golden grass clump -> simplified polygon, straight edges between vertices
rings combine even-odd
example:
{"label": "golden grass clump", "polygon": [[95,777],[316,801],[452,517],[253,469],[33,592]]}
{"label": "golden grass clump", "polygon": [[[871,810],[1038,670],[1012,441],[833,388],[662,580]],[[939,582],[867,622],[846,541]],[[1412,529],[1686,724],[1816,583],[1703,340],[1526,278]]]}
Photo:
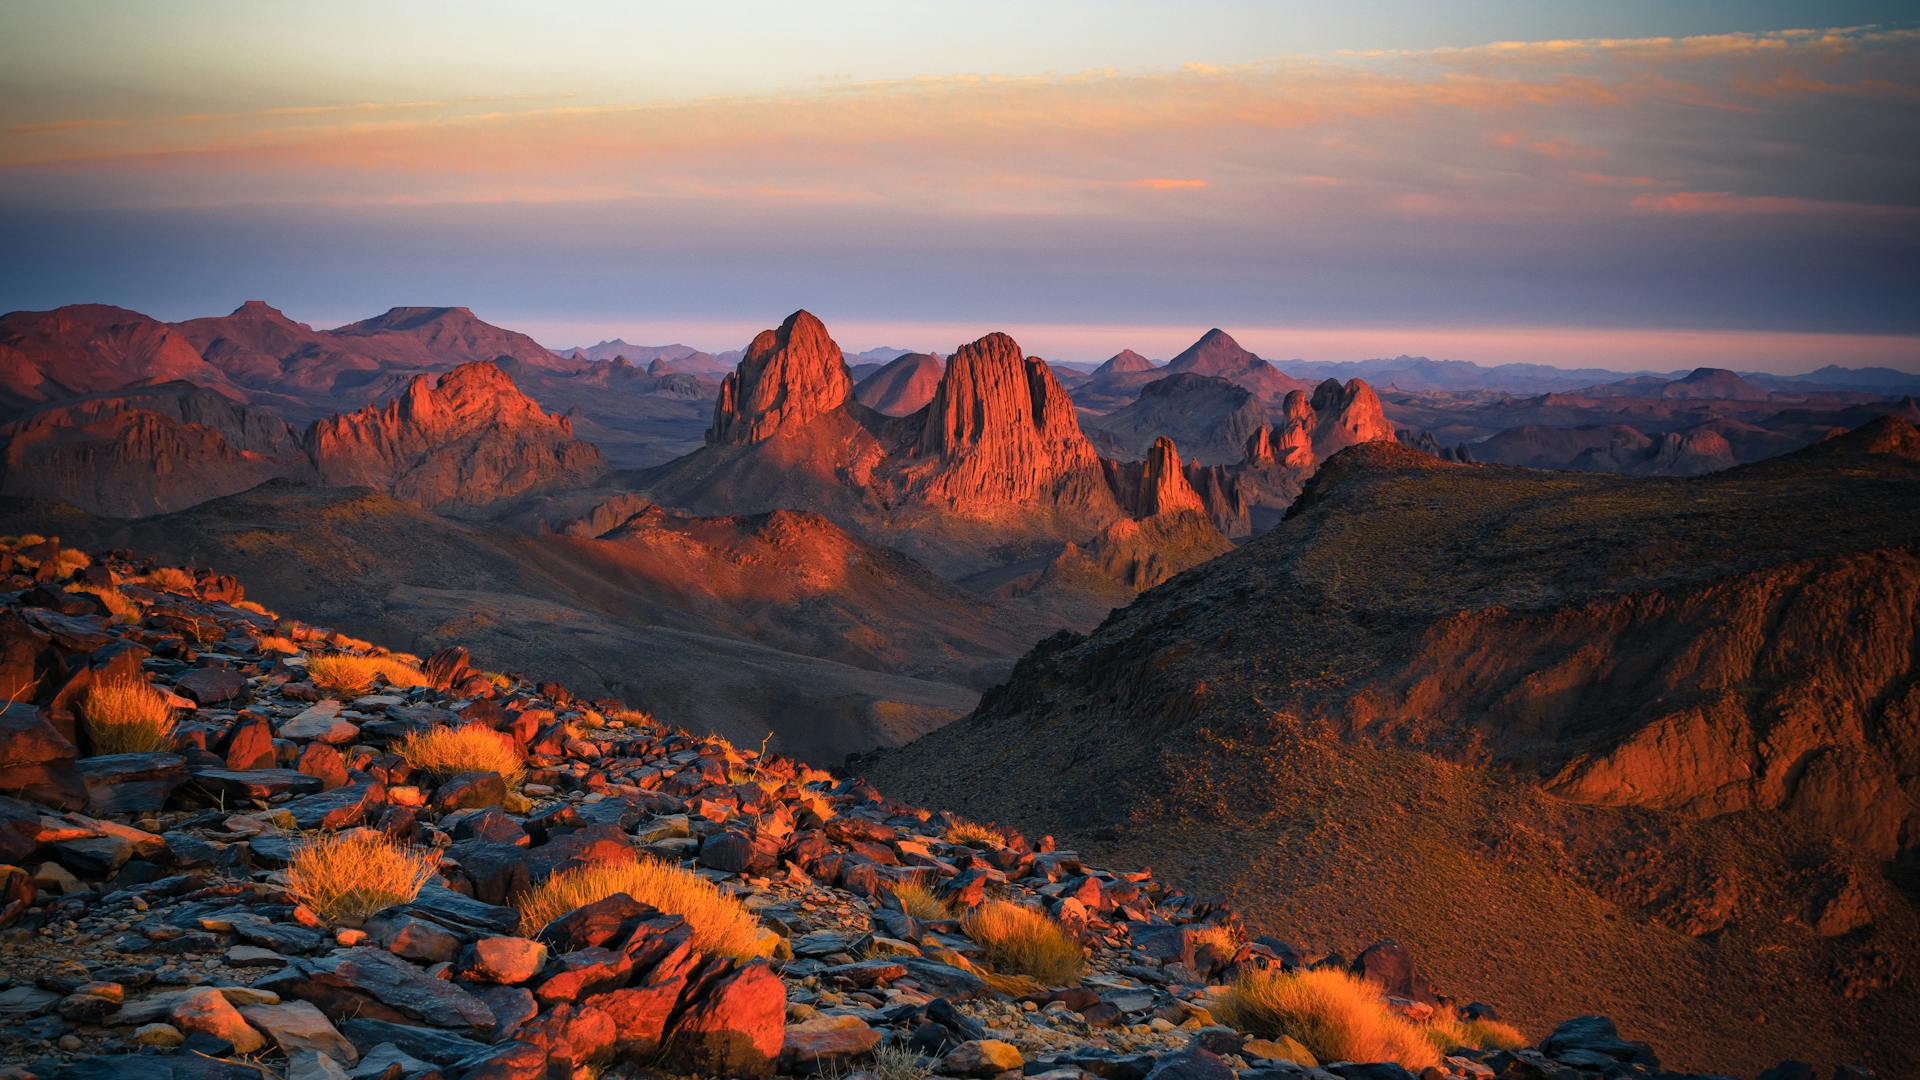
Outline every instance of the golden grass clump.
{"label": "golden grass clump", "polygon": [[160,567],[143,576],[142,582],[161,591],[192,593],[196,587],[196,579],[183,569],[171,567]]}
{"label": "golden grass clump", "polygon": [[233,607],[239,610],[245,611],[271,619],[277,619],[277,615],[257,602],[243,599],[232,603]]}
{"label": "golden grass clump", "polygon": [[387,908],[411,902],[437,870],[438,856],[433,850],[398,843],[383,833],[368,829],[358,829],[319,837],[295,845],[287,874],[289,897],[330,921],[358,921]]}
{"label": "golden grass clump", "polygon": [[84,552],[63,547],[54,557],[53,562],[57,574],[62,578],[67,577],[91,565],[91,558]]}
{"label": "golden grass clump", "polygon": [[480,723],[457,726],[436,726],[423,731],[409,732],[396,747],[397,752],[410,767],[441,777],[467,772],[492,772],[498,774],[510,785],[517,783],[525,774],[525,758],[509,736]]}
{"label": "golden grass clump", "polygon": [[1248,939],[1244,928],[1241,924],[1223,922],[1192,928],[1190,936],[1196,947],[1211,946],[1217,954],[1223,957],[1232,957]]}
{"label": "golden grass clump", "polygon": [[693,872],[661,860],[643,857],[634,862],[600,862],[561,871],[517,897],[514,903],[521,913],[520,933],[531,938],[551,922],[583,906],[622,893],[659,910],[684,917],[692,930],[694,947],[705,953],[745,960],[768,955],[774,942],[762,929],[757,919],[736,899],[722,892],[715,884]]}
{"label": "golden grass clump", "polygon": [[316,687],[326,692],[346,696],[366,693],[374,687],[376,677],[383,677],[389,685],[401,688],[427,686],[427,679],[418,668],[388,656],[359,656],[343,654],[310,657],[307,664],[308,673]]}
{"label": "golden grass clump", "polygon": [[1321,969],[1288,973],[1273,969],[1246,973],[1210,1006],[1213,1016],[1226,1024],[1259,1037],[1274,1039],[1290,1037],[1302,1044],[1320,1061],[1394,1062],[1414,1072],[1440,1062],[1441,1053],[1420,1027],[1392,1013],[1374,985],[1341,970]]}
{"label": "golden grass clump", "polygon": [[1425,1035],[1440,1053],[1447,1054],[1461,1048],[1488,1050],[1514,1050],[1530,1045],[1525,1036],[1514,1026],[1503,1021],[1484,1019],[1461,1019],[1449,1009],[1439,1012],[1422,1026]]}
{"label": "golden grass clump", "polygon": [[1002,847],[1005,842],[1005,837],[1000,831],[991,827],[957,819],[946,831],[944,839],[949,843],[975,847]]}
{"label": "golden grass clump", "polygon": [[86,593],[95,597],[106,607],[111,621],[131,623],[140,621],[143,616],[143,612],[139,605],[112,586],[91,585],[74,586],[74,591]]}
{"label": "golden grass clump", "polygon": [[258,637],[257,644],[260,650],[290,654],[298,654],[301,650],[297,643],[287,636],[279,634],[269,634]]}
{"label": "golden grass clump", "polygon": [[654,723],[652,714],[643,710],[627,709],[616,709],[605,714],[607,720],[616,721],[622,725],[631,727],[644,726],[650,726]]}
{"label": "golden grass clump", "polygon": [[889,890],[901,903],[903,910],[912,917],[925,921],[938,921],[952,919],[950,906],[925,885],[917,882],[902,882],[890,885]]}
{"label": "golden grass clump", "polygon": [[1030,975],[1051,987],[1076,983],[1083,971],[1084,959],[1080,946],[1056,923],[1041,912],[1006,901],[989,901],[961,916],[961,928],[968,937],[983,947],[988,964],[1001,973]]}
{"label": "golden grass clump", "polygon": [[176,721],[174,711],[165,696],[144,679],[136,676],[123,676],[103,680],[88,687],[80,706],[81,717],[95,754],[106,754],[157,752],[170,748]]}

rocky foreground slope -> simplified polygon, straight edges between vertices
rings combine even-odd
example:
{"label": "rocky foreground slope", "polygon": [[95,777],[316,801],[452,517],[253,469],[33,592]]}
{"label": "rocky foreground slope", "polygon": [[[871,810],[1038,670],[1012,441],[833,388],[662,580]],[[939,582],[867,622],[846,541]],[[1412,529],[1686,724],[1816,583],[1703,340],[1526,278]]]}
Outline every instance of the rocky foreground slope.
{"label": "rocky foreground slope", "polygon": [[1039,645],[972,715],[856,769],[901,796],[1061,835],[1110,857],[1153,861],[1227,894],[1257,927],[1334,948],[1360,927],[1416,945],[1437,979],[1479,987],[1526,1024],[1602,1003],[1666,1053],[1695,1067],[1755,1069],[1782,1056],[1872,1061],[1911,1075],[1920,942],[1911,877],[1920,825],[1920,430],[1894,417],[1786,457],[1691,479],[1638,479],[1454,464],[1396,445],[1372,442],[1331,458],[1277,528],[1146,593],[1087,637],[1065,633]]}
{"label": "rocky foreground slope", "polygon": [[[1103,871],[1069,851],[889,800],[864,783],[670,728],[612,703],[577,700],[560,687],[472,670],[462,649],[448,649],[419,664],[323,629],[277,619],[244,599],[234,579],[84,555],[29,537],[0,551],[0,692],[0,927],[0,1060],[10,1077],[372,1080],[684,1075],[1034,1076],[1112,1080],[1410,1076],[1397,1064],[1311,1061],[1299,1041],[1250,1037],[1213,1021],[1219,980],[1262,967],[1293,968],[1303,960],[1279,939],[1245,939],[1230,910],[1185,896],[1148,874]],[[740,902],[762,928],[744,953],[694,949],[688,922],[617,894],[532,927],[514,905],[554,876],[652,857],[686,864]],[[415,895],[365,916],[328,918],[289,895],[289,866],[332,837],[376,833],[429,852],[429,874]],[[1662,1076],[1652,1052],[1595,1016],[1560,1024],[1534,1049],[1455,1049],[1424,1068],[1424,1077]],[[970,915],[1003,900],[1047,915],[1083,952],[1068,975],[1046,982],[997,970]],[[151,680],[178,714],[163,743],[149,751],[103,754],[95,695]],[[526,766],[517,784],[496,770],[430,773],[409,764],[408,735],[474,727]],[[1376,944],[1351,962],[1374,1001],[1415,1020],[1449,1009],[1396,945]],[[389,674],[344,692],[323,669],[343,656],[369,657]]]}

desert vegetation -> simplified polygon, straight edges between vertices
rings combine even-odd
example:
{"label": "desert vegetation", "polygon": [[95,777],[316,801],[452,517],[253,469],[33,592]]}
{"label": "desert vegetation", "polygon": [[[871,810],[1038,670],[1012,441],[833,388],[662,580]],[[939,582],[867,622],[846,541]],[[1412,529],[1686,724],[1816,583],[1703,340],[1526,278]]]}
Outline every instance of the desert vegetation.
{"label": "desert vegetation", "polygon": [[508,735],[480,724],[467,724],[460,726],[437,726],[424,731],[408,733],[398,745],[397,751],[410,767],[442,778],[464,772],[490,772],[498,774],[510,785],[519,782],[525,771],[524,756]]}
{"label": "desert vegetation", "polygon": [[345,654],[331,654],[309,658],[307,665],[308,674],[317,688],[325,692],[341,696],[360,695],[376,687],[376,679],[384,679],[388,685],[400,688],[423,686],[428,682],[418,667],[391,656],[364,656]]}
{"label": "desert vegetation", "polygon": [[410,902],[437,870],[437,855],[430,849],[401,844],[372,829],[358,829],[316,837],[295,843],[288,871],[288,896],[297,903],[304,904],[323,919],[335,922],[356,922],[386,908]]}
{"label": "desert vegetation", "polygon": [[1210,1010],[1217,1019],[1247,1033],[1270,1039],[1290,1038],[1300,1043],[1320,1061],[1391,1061],[1415,1071],[1440,1063],[1440,1051],[1421,1027],[1390,1012],[1376,985],[1335,968],[1288,972],[1269,970],[1246,973],[1220,996]]}
{"label": "desert vegetation", "polygon": [[944,838],[950,843],[980,848],[990,848],[1003,846],[1006,838],[1001,831],[992,827],[957,819],[945,830]]}
{"label": "desert vegetation", "polygon": [[516,898],[515,905],[521,914],[521,933],[532,937],[551,922],[580,907],[622,893],[662,911],[684,917],[692,930],[695,947],[706,953],[746,960],[767,955],[770,944],[757,919],[736,900],[694,872],[654,858],[641,858],[632,862],[603,862],[562,870]]}
{"label": "desert vegetation", "polygon": [[995,972],[1030,976],[1049,986],[1061,986],[1077,982],[1083,970],[1084,958],[1080,946],[1055,922],[1039,911],[1010,902],[994,900],[962,915],[961,926],[966,935],[983,948],[987,962]]}
{"label": "desert vegetation", "polygon": [[158,590],[182,593],[190,593],[194,591],[196,584],[194,577],[183,569],[172,567],[159,567],[141,576],[140,582]]}
{"label": "desert vegetation", "polygon": [[96,597],[106,609],[110,618],[118,622],[129,623],[138,622],[142,617],[143,612],[140,606],[114,586],[81,584],[72,587],[72,591],[82,592]]}
{"label": "desert vegetation", "polygon": [[164,695],[143,678],[136,676],[118,676],[104,679],[88,687],[80,706],[81,719],[95,754],[143,753],[161,751],[170,747],[176,722],[174,710]]}
{"label": "desert vegetation", "polygon": [[947,920],[953,918],[949,905],[924,884],[919,882],[902,882],[890,886],[889,890],[900,902],[904,911],[913,918],[929,921]]}

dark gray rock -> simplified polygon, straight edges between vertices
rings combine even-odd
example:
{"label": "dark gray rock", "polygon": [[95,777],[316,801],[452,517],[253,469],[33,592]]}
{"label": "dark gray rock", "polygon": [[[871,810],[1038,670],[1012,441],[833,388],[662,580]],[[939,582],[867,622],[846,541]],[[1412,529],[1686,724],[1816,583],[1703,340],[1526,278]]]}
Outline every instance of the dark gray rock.
{"label": "dark gray rock", "polygon": [[156,811],[163,808],[167,800],[188,778],[184,761],[179,755],[168,753],[136,753],[97,756],[78,760],[76,765],[87,791],[86,811],[96,816]]}
{"label": "dark gray rock", "polygon": [[311,1001],[336,1020],[351,1017],[386,1020],[402,1025],[414,1020],[438,1027],[482,1033],[492,1030],[493,1014],[477,997],[457,986],[436,978],[391,953],[367,946],[340,950],[319,959],[300,958],[281,971],[262,979],[257,985],[284,996]]}

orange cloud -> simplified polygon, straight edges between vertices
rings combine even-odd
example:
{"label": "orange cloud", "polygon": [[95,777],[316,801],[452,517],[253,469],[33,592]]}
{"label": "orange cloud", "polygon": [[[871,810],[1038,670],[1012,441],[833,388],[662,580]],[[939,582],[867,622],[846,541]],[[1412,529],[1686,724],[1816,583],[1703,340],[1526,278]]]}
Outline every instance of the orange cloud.
{"label": "orange cloud", "polygon": [[1193,178],[1157,178],[1145,178],[1132,181],[1128,186],[1153,190],[1182,190],[1203,189],[1209,186],[1205,179]]}
{"label": "orange cloud", "polygon": [[1669,194],[1646,194],[1633,197],[1631,205],[1636,210],[1685,215],[1788,215],[1843,214],[1883,216],[1920,216],[1920,206],[1907,206],[1826,200],[1799,197],[1736,194],[1727,192],[1682,191]]}

